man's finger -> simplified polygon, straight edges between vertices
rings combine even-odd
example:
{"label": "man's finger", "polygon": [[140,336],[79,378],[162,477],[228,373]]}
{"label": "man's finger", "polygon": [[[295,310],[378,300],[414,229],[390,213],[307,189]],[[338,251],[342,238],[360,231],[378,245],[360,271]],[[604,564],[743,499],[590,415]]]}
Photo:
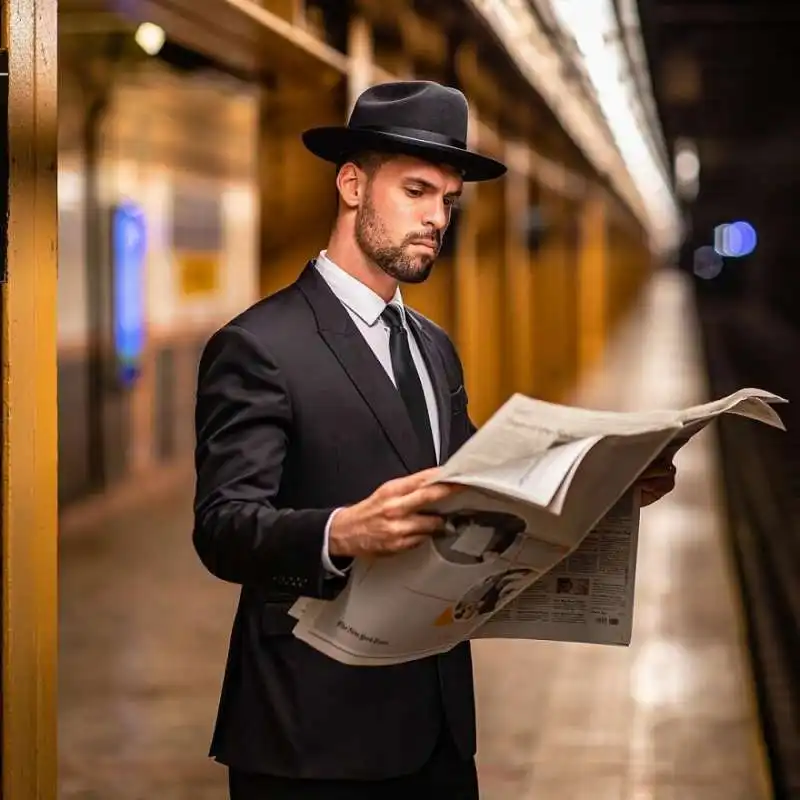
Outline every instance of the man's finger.
{"label": "man's finger", "polygon": [[433,484],[435,485],[423,486],[418,488],[401,498],[398,503],[398,507],[401,513],[409,513],[417,509],[439,501],[459,491],[463,491],[463,487],[450,484]]}
{"label": "man's finger", "polygon": [[646,491],[642,491],[640,497],[640,507],[645,507],[657,501],[659,498],[652,494]]}
{"label": "man's finger", "polygon": [[640,480],[638,483],[639,488],[643,491],[647,491],[653,493],[662,492],[670,490],[675,487],[675,479],[671,476],[659,476]]}
{"label": "man's finger", "polygon": [[392,486],[393,494],[398,494],[403,495],[408,494],[421,487],[427,482],[435,478],[440,469],[439,467],[434,467],[392,480]]}
{"label": "man's finger", "polygon": [[676,473],[676,466],[670,462],[660,462],[653,462],[641,475],[639,480],[648,480],[660,478],[673,477]]}
{"label": "man's finger", "polygon": [[432,535],[444,529],[445,525],[445,518],[439,515],[435,514],[416,513],[418,514],[411,514],[402,520],[402,525],[405,531],[404,536],[418,536]]}
{"label": "man's finger", "polygon": [[644,480],[639,483],[640,495],[640,502],[641,506],[646,506],[660,499],[674,489],[675,483],[672,478]]}

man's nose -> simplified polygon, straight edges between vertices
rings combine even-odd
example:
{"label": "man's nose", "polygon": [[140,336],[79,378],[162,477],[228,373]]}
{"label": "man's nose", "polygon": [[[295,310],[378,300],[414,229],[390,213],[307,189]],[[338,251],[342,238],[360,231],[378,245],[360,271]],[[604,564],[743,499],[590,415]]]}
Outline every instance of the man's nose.
{"label": "man's nose", "polygon": [[442,200],[436,200],[431,203],[430,207],[427,211],[426,217],[424,221],[427,226],[431,226],[440,232],[446,227],[449,219],[449,210]]}

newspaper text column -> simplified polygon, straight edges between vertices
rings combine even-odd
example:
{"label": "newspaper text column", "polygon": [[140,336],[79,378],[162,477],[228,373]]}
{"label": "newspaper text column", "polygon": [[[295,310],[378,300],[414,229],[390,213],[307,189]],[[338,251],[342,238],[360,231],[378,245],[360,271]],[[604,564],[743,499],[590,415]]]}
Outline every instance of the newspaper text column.
{"label": "newspaper text column", "polygon": [[2,549],[2,797],[11,800],[55,800],[57,793],[56,707],[57,604],[57,417],[56,394],[57,196],[57,0],[0,0],[0,47],[4,53],[2,123],[7,145],[2,148],[0,174],[3,210],[0,287],[2,298]]}

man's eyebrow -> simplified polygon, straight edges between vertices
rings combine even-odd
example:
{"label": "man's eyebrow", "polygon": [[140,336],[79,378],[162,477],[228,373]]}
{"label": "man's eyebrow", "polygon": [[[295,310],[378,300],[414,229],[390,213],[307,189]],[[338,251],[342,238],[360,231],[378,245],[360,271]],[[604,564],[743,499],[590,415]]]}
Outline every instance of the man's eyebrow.
{"label": "man's eyebrow", "polygon": [[[410,183],[415,183],[427,189],[434,191],[438,191],[438,187],[429,181],[417,176],[412,176],[406,180]],[[460,197],[462,194],[462,188],[446,193],[446,196],[451,197]]]}

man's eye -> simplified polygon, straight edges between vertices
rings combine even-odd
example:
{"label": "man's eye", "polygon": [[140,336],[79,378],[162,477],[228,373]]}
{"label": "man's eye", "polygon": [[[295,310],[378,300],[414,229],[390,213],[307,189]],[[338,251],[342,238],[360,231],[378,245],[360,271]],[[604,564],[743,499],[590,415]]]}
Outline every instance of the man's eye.
{"label": "man's eye", "polygon": [[406,190],[408,195],[412,197],[419,197],[423,194],[421,189],[413,188],[407,188]]}

